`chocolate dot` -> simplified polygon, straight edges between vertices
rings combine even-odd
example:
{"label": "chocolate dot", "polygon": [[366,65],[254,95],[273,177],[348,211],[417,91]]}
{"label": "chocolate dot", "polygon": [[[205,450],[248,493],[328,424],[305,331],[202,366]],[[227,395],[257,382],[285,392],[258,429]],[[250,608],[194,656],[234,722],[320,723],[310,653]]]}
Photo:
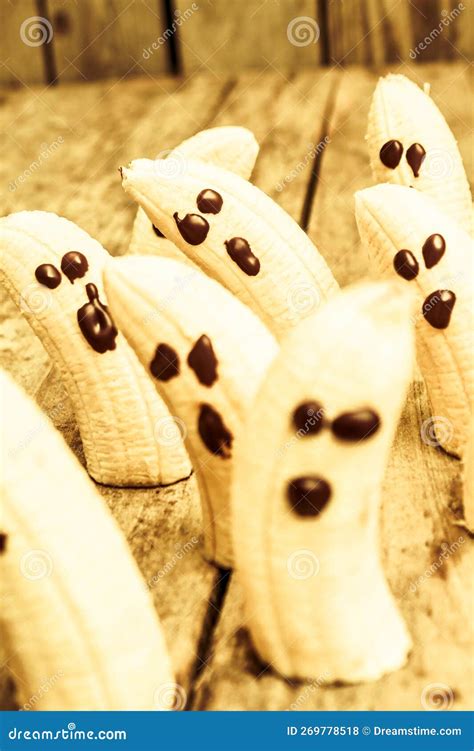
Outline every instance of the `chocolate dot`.
{"label": "chocolate dot", "polygon": [[185,241],[191,245],[197,245],[202,243],[206,238],[209,231],[209,225],[206,219],[198,214],[186,214],[184,218],[180,219],[177,212],[175,212],[174,217],[178,230]]}
{"label": "chocolate dot", "polygon": [[413,280],[418,275],[419,269],[419,264],[412,252],[408,250],[403,249],[398,251],[393,260],[394,267],[397,274],[406,280]]}
{"label": "chocolate dot", "polygon": [[231,258],[239,267],[245,273],[250,276],[254,276],[258,274],[260,269],[260,261],[253,253],[248,242],[243,238],[239,237],[235,237],[225,242],[227,252]]}
{"label": "chocolate dot", "polygon": [[403,152],[403,146],[401,142],[397,140],[390,140],[381,147],[379,154],[380,159],[385,166],[392,169],[396,168],[400,162]]}
{"label": "chocolate dot", "polygon": [[61,282],[62,277],[58,269],[53,264],[43,264],[38,266],[35,272],[35,277],[39,283],[51,289],[57,288]]}
{"label": "chocolate dot", "polygon": [[434,328],[439,329],[443,329],[447,328],[450,322],[451,316],[456,300],[456,295],[451,290],[437,290],[426,297],[422,307],[422,313],[427,322]]}
{"label": "chocolate dot", "polygon": [[416,143],[411,145],[408,149],[406,153],[406,159],[412,170],[415,178],[419,176],[419,171],[424,160],[426,155],[426,151],[421,144]]}
{"label": "chocolate dot", "polygon": [[341,440],[350,441],[361,441],[369,438],[376,433],[380,426],[380,420],[378,415],[373,409],[365,408],[350,412],[342,413],[332,422],[331,429],[334,435]]}
{"label": "chocolate dot", "polygon": [[218,214],[221,210],[223,203],[222,196],[217,192],[208,188],[201,191],[197,197],[197,208],[203,213]]}
{"label": "chocolate dot", "polygon": [[225,425],[221,416],[210,404],[201,404],[198,422],[198,428],[199,434],[204,444],[209,450],[213,454],[217,455],[224,459],[230,459],[233,436]]}
{"label": "chocolate dot", "polygon": [[152,227],[154,232],[158,237],[163,238],[165,237],[163,233],[153,224],[152,223]]}
{"label": "chocolate dot", "polygon": [[444,254],[446,247],[445,241],[442,235],[438,234],[433,234],[428,237],[423,246],[422,251],[426,268],[429,269],[436,265],[441,259]]}
{"label": "chocolate dot", "polygon": [[288,485],[287,490],[287,498],[291,508],[297,515],[314,517],[320,514],[327,504],[331,496],[331,487],[324,479],[318,476],[305,476],[293,479]]}
{"label": "chocolate dot", "polygon": [[217,379],[217,366],[218,362],[212,346],[210,338],[206,335],[202,335],[195,343],[188,356],[187,362],[190,367],[195,373],[199,381],[204,385],[210,387]]}
{"label": "chocolate dot", "polygon": [[165,343],[162,343],[157,346],[154,357],[150,364],[150,370],[153,376],[159,380],[166,382],[179,375],[180,371],[179,357],[176,351],[171,347]]}
{"label": "chocolate dot", "polygon": [[301,431],[308,435],[314,435],[320,432],[324,425],[324,414],[322,405],[314,401],[301,403],[294,411],[292,419],[295,427],[298,431]]}
{"label": "chocolate dot", "polygon": [[0,533],[0,553],[1,553],[5,552],[7,543],[7,535],[4,533]]}
{"label": "chocolate dot", "polygon": [[97,288],[93,283],[86,284],[86,292],[90,301],[77,311],[77,318],[80,329],[84,337],[93,349],[98,353],[103,354],[109,350],[113,350],[117,347],[115,340],[118,334],[118,331],[115,326],[106,306],[100,301]]}
{"label": "chocolate dot", "polygon": [[87,259],[83,254],[77,251],[71,251],[64,255],[61,262],[61,269],[72,284],[77,279],[84,277],[89,267]]}

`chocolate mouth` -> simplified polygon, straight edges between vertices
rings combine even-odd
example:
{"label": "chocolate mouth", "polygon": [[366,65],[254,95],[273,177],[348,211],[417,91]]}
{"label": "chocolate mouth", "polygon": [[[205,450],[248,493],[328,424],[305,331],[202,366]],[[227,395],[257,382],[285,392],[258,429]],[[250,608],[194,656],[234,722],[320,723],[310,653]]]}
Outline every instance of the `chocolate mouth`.
{"label": "chocolate mouth", "polygon": [[440,329],[444,329],[448,327],[450,322],[451,317],[456,301],[456,295],[451,290],[436,290],[426,297],[422,307],[422,312],[425,319],[433,328]]}

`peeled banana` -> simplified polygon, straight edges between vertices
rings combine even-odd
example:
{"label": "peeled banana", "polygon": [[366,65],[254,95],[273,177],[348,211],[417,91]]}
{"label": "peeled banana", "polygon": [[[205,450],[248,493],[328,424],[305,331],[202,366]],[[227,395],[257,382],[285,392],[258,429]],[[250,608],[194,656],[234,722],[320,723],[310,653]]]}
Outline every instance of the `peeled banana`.
{"label": "peeled banana", "polygon": [[374,93],[368,121],[367,139],[372,170],[375,182],[392,182],[415,188],[431,196],[442,210],[453,218],[468,233],[472,233],[472,199],[469,185],[457,143],[444,117],[429,95],[403,75],[390,74],[380,79]]}
{"label": "peeled banana", "polygon": [[100,483],[122,486],[154,485],[173,482],[189,475],[190,463],[180,438],[173,443],[157,440],[156,426],[163,420],[171,421],[169,413],[135,354],[118,331],[107,307],[101,279],[102,270],[109,256],[101,245],[73,223],[52,213],[36,211],[13,214],[0,220],[1,281],[41,341],[60,373],[73,404],[90,475]]}
{"label": "peeled banana", "polygon": [[40,410],[4,373],[0,373],[0,386],[4,403],[3,426],[3,470],[1,482],[3,509],[0,531],[0,569],[2,573],[2,604],[0,624],[8,659],[7,663],[16,679],[17,701],[23,709],[50,710],[133,710],[168,709],[166,702],[172,703],[169,687],[174,686],[170,663],[159,622],[152,601],[122,534],[98,492],[59,434]]}
{"label": "peeled banana", "polygon": [[474,396],[474,363],[472,354],[474,342],[474,313],[473,306],[474,282],[472,272],[473,247],[471,238],[426,195],[403,186],[383,184],[356,193],[356,218],[362,242],[367,250],[374,273],[385,277],[400,278],[417,293],[418,306],[415,318],[417,337],[417,357],[429,392],[433,416],[429,425],[420,426],[421,439],[431,441],[435,431],[438,443],[451,453],[462,455],[468,439]]}
{"label": "peeled banana", "polygon": [[[186,162],[188,158],[214,163],[238,174],[246,179],[250,178],[259,150],[258,144],[252,132],[245,128],[237,126],[222,126],[201,131],[183,142],[167,155],[165,174],[173,178],[183,174],[186,168]],[[182,262],[194,265],[174,244],[162,236],[159,229],[155,227],[140,206],[133,226],[129,252],[142,255],[149,254],[173,258]],[[164,156],[162,151],[158,158]]]}
{"label": "peeled banana", "polygon": [[396,283],[375,283],[348,288],[335,297],[319,313],[300,324],[286,339],[255,397],[253,407],[236,442],[232,504],[236,571],[246,599],[245,618],[260,657],[286,677],[351,682],[374,680],[404,664],[412,642],[386,582],[379,554],[378,519],[381,486],[389,451],[414,365],[410,294]]}
{"label": "peeled banana", "polygon": [[234,445],[249,405],[268,366],[278,349],[275,339],[253,313],[216,282],[200,272],[170,259],[151,257],[126,257],[110,261],[104,272],[104,284],[114,318],[145,367],[152,376],[157,389],[175,416],[185,439],[199,483],[203,516],[205,552],[208,558],[226,568],[233,564],[229,504]]}
{"label": "peeled banana", "polygon": [[139,159],[122,169],[123,187],[144,209],[156,227],[196,264],[226,287],[255,312],[279,339],[290,329],[328,299],[337,289],[337,284],[324,260],[306,234],[291,217],[263,192],[236,174],[210,164],[187,160],[184,174],[171,178],[163,175],[167,161]]}

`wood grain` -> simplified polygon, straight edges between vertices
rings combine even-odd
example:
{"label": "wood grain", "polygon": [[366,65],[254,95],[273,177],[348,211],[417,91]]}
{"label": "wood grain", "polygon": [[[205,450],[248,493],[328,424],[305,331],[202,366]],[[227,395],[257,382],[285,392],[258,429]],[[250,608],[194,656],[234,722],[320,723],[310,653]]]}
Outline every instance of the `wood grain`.
{"label": "wood grain", "polygon": [[21,86],[46,80],[43,62],[43,51],[40,42],[44,33],[46,40],[49,35],[49,29],[41,19],[39,25],[32,19],[37,16],[35,0],[14,0],[0,3],[0,38],[1,42],[0,65],[0,85],[8,84],[16,86]]}
{"label": "wood grain", "polygon": [[[154,75],[168,71],[168,58],[167,41],[162,36],[165,27],[163,11],[159,9],[159,3],[146,2],[142,0],[83,0],[79,3],[65,3],[61,0],[48,0],[48,6],[54,29],[54,46],[57,74],[59,81],[76,80],[92,80],[114,76],[141,75],[145,73]],[[156,48],[150,48],[154,42]]]}
{"label": "wood grain", "polygon": [[[6,92],[1,125],[9,140],[8,158],[0,166],[3,185],[14,184],[4,195],[4,212],[37,208],[60,212],[90,231],[115,255],[125,253],[135,211],[121,190],[116,168],[134,157],[154,155],[205,127],[232,123],[251,127],[262,145],[253,180],[298,220],[308,203],[308,229],[344,286],[369,272],[359,244],[353,214],[353,191],[371,183],[364,138],[368,106],[378,72],[354,68],[344,71],[304,70],[283,78],[279,72],[252,70],[220,81],[210,72],[199,72],[186,80],[164,77],[80,84],[64,83],[57,89]],[[469,610],[472,606],[472,541],[457,523],[460,512],[460,464],[421,440],[420,429],[430,414],[424,385],[418,378],[412,387],[387,470],[381,519],[382,552],[386,573],[416,643],[406,667],[374,684],[354,686],[327,686],[320,675],[312,683],[292,684],[261,664],[250,643],[243,615],[242,594],[239,583],[206,563],[201,555],[199,503],[194,478],[166,489],[134,490],[100,489],[126,535],[145,578],[153,592],[180,683],[186,692],[190,709],[423,709],[432,684],[447,684],[455,710],[472,706],[472,671],[466,667],[470,649]],[[81,460],[82,450],[70,403],[40,344],[8,300],[0,307],[0,345],[3,365],[37,398]],[[471,81],[463,62],[452,65],[411,66],[399,69],[418,80],[431,80],[433,93],[455,133],[468,166],[472,114],[468,109]],[[58,148],[48,150],[38,167],[30,168],[43,147],[62,137]],[[2,705],[12,704],[11,690]],[[314,148],[327,136],[322,149]]]}
{"label": "wood grain", "polygon": [[[179,27],[179,40],[183,69],[185,73],[196,70],[207,70],[214,74],[216,81],[226,74],[239,72],[247,68],[274,69],[284,74],[307,65],[317,65],[321,58],[321,47],[318,43],[319,29],[315,13],[316,3],[311,0],[247,0],[243,3],[230,3],[225,0],[209,0],[209,2],[196,3],[200,8],[192,13]],[[188,0],[177,0],[176,6],[183,16],[192,5]]]}

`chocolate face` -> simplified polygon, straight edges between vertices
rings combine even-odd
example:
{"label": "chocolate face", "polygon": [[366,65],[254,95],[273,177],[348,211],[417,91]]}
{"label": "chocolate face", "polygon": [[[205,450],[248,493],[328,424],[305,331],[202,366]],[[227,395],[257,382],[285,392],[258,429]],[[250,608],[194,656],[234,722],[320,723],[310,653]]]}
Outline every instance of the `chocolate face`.
{"label": "chocolate face", "polygon": [[62,277],[60,272],[53,264],[41,264],[35,271],[35,277],[39,283],[51,289],[57,288],[61,282]]}
{"label": "chocolate face", "polygon": [[416,143],[411,145],[408,149],[406,153],[406,157],[407,161],[413,172],[415,178],[419,177],[419,172],[426,155],[426,151],[421,144]]}
{"label": "chocolate face", "polygon": [[218,214],[221,210],[223,203],[222,195],[210,188],[202,190],[197,197],[197,207],[201,213],[205,213]]}
{"label": "chocolate face", "polygon": [[217,379],[217,366],[218,362],[212,346],[212,342],[208,336],[202,335],[196,342],[188,356],[187,362],[190,367],[195,373],[200,383],[210,388]]}
{"label": "chocolate face", "polygon": [[224,459],[231,458],[231,450],[233,439],[232,435],[225,425],[221,416],[210,404],[201,404],[198,422],[198,428],[199,434],[204,444],[212,454],[219,456]]}
{"label": "chocolate face", "polygon": [[118,332],[115,326],[106,306],[100,302],[97,288],[94,284],[90,283],[86,285],[86,292],[90,301],[77,311],[77,318],[80,329],[83,335],[93,349],[97,352],[102,354],[109,350],[113,350],[117,347],[115,340],[118,334]]}
{"label": "chocolate face", "polygon": [[397,140],[390,140],[382,146],[379,153],[379,157],[382,163],[388,168],[393,169],[397,167],[400,162],[403,152],[403,146],[401,142]]}
{"label": "chocolate face", "polygon": [[422,312],[425,319],[433,328],[439,329],[443,329],[447,328],[450,322],[451,316],[456,300],[456,295],[451,290],[437,290],[426,297],[422,307]]}
{"label": "chocolate face", "polygon": [[77,279],[84,277],[89,267],[87,259],[83,254],[77,251],[71,251],[64,255],[61,262],[61,270],[72,284]]}
{"label": "chocolate face", "polygon": [[442,235],[438,234],[430,235],[425,242],[422,249],[423,256],[426,268],[429,269],[436,265],[440,261],[446,250],[446,244]]}
{"label": "chocolate face", "polygon": [[163,238],[165,237],[163,233],[153,224],[152,225],[153,230],[158,237]]}
{"label": "chocolate face", "polygon": [[406,280],[413,280],[418,275],[419,269],[419,265],[415,257],[411,251],[402,249],[395,256],[393,262],[394,267],[397,274]]}
{"label": "chocolate face", "polygon": [[324,423],[324,414],[322,405],[315,401],[309,401],[301,404],[294,410],[292,418],[293,424],[297,430],[303,432],[308,435],[315,435],[319,433],[323,427]]}
{"label": "chocolate face", "polygon": [[171,347],[165,343],[160,343],[156,349],[154,357],[150,364],[150,370],[153,376],[159,380],[167,382],[174,377],[178,376],[180,371],[179,357],[176,351]]}
{"label": "chocolate face", "polygon": [[7,535],[4,533],[0,532],[0,553],[1,553],[5,552],[7,543]]}
{"label": "chocolate face", "polygon": [[331,496],[331,487],[324,479],[318,476],[302,476],[294,479],[288,483],[287,490],[287,499],[293,512],[299,516],[308,517],[313,517],[319,515],[326,506]]}
{"label": "chocolate face", "polygon": [[186,214],[184,218],[180,219],[177,212],[175,212],[174,217],[178,230],[185,241],[191,245],[199,245],[205,240],[209,231],[209,224],[206,219],[198,214]]}
{"label": "chocolate face", "polygon": [[378,415],[374,410],[367,408],[344,413],[338,416],[331,424],[331,429],[334,435],[341,440],[348,441],[360,441],[365,440],[373,436],[378,430],[380,426],[380,420]]}
{"label": "chocolate face", "polygon": [[258,274],[260,269],[260,261],[253,253],[248,242],[243,238],[235,237],[225,242],[227,252],[231,258],[239,267],[245,273],[250,276],[254,276]]}

